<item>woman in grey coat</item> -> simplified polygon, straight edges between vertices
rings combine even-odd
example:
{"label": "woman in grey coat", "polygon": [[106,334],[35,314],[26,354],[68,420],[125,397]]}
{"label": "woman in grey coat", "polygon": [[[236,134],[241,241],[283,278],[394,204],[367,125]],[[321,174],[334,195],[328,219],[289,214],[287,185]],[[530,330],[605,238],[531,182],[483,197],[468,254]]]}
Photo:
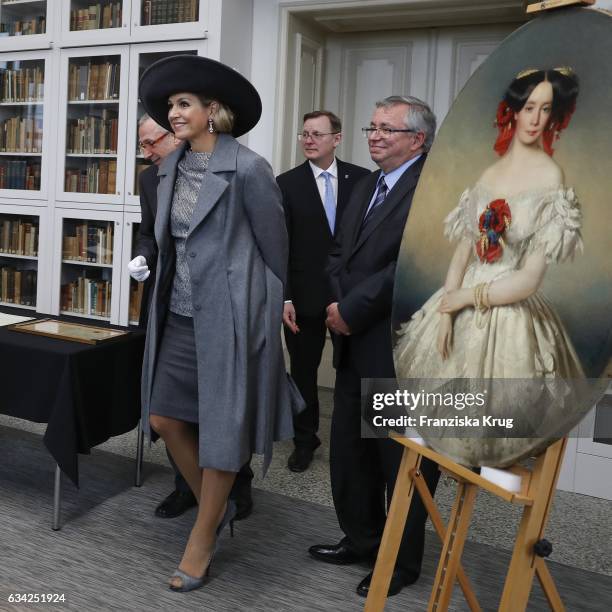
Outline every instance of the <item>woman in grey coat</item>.
{"label": "woman in grey coat", "polygon": [[[299,405],[299,397],[285,371],[280,336],[288,245],[280,193],[268,162],[233,139],[255,126],[261,113],[261,103],[255,88],[237,72],[210,59],[186,55],[164,58],[147,69],[140,80],[140,97],[148,114],[185,144],[165,159],[159,169],[158,208],[154,231],[159,253],[148,328],[142,378],[143,424],[159,433],[199,502],[198,515],[179,567],[170,580],[170,589],[184,591],[202,586],[208,573],[220,529],[231,520],[236,509],[227,498],[237,471],[249,460],[252,452],[264,454],[264,471],[270,463],[273,441],[293,437],[292,410]],[[199,437],[193,425],[199,424]]]}

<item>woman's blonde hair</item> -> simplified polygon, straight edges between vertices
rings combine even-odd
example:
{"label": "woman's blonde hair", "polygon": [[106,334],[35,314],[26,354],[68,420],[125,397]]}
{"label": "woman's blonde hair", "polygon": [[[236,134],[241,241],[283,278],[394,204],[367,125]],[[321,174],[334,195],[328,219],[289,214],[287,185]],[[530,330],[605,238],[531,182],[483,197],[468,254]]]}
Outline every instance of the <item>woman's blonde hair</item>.
{"label": "woman's blonde hair", "polygon": [[235,120],[235,116],[232,110],[225,104],[213,98],[209,98],[202,94],[197,94],[198,97],[202,104],[207,107],[214,101],[217,105],[217,109],[212,118],[214,130],[219,133],[230,133],[233,131]]}

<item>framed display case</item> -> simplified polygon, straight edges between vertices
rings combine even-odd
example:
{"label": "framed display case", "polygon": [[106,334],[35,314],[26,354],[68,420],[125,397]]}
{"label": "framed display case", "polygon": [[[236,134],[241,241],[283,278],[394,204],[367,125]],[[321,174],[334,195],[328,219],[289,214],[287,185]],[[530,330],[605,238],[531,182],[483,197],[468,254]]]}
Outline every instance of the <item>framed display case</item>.
{"label": "framed display case", "polygon": [[[136,95],[130,95],[128,101],[128,120],[126,152],[127,157],[126,161],[125,184],[124,189],[126,206],[135,207],[134,210],[139,210],[138,181],[138,174],[149,166],[138,147],[138,121],[144,112],[143,108]],[[206,41],[183,41],[179,42],[132,45],[130,49],[130,80],[129,87],[130,91],[137,91],[139,79],[144,70],[154,62],[171,55],[182,54],[205,55],[206,51]]]}
{"label": "framed display case", "polygon": [[124,177],[128,47],[106,47],[90,49],[66,50],[62,55],[61,87],[59,125],[64,127],[58,135],[58,156],[56,186],[56,198],[62,201],[85,202],[112,206],[123,204],[122,188]]}
{"label": "framed display case", "polygon": [[15,198],[21,200],[38,199],[43,200],[47,198],[48,148],[49,130],[45,130],[45,117],[49,116],[49,107],[54,96],[49,91],[49,71],[52,63],[48,52],[27,52],[20,54],[10,53],[0,54],[0,197]]}
{"label": "framed display case", "polygon": [[0,51],[14,50],[42,49],[51,47],[52,34],[54,24],[53,13],[49,5],[55,4],[57,0],[0,0]]}
{"label": "framed display case", "polygon": [[55,243],[54,264],[54,292],[52,310],[53,314],[64,314],[119,323],[119,290],[113,291],[113,287],[119,289],[120,281],[122,236],[123,234],[122,213],[107,213],[95,211],[63,209],[55,208],[54,233],[60,239]]}

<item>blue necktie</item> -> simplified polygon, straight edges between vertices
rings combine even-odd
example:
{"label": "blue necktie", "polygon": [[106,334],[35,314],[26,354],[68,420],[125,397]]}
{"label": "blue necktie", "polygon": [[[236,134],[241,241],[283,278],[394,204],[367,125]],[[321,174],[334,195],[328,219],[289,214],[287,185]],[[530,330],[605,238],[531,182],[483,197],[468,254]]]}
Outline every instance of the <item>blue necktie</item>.
{"label": "blue necktie", "polygon": [[388,189],[383,176],[381,175],[378,181],[377,189],[377,193],[373,203],[367,212],[362,223],[362,227],[366,225],[369,220],[371,219],[372,215],[384,201],[387,195]]}
{"label": "blue necktie", "polygon": [[334,234],[336,211],[336,201],[331,178],[333,176],[327,172],[323,172],[319,175],[325,178],[325,195],[323,204],[331,233]]}

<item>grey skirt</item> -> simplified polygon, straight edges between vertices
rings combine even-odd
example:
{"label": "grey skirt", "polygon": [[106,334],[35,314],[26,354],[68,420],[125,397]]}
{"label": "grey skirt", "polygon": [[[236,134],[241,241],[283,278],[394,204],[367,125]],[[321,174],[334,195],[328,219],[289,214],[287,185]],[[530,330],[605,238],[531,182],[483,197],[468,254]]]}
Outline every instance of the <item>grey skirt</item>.
{"label": "grey skirt", "polygon": [[193,319],[168,311],[162,335],[154,376],[150,406],[150,414],[164,416],[193,423],[199,423],[197,365],[193,323]]}

